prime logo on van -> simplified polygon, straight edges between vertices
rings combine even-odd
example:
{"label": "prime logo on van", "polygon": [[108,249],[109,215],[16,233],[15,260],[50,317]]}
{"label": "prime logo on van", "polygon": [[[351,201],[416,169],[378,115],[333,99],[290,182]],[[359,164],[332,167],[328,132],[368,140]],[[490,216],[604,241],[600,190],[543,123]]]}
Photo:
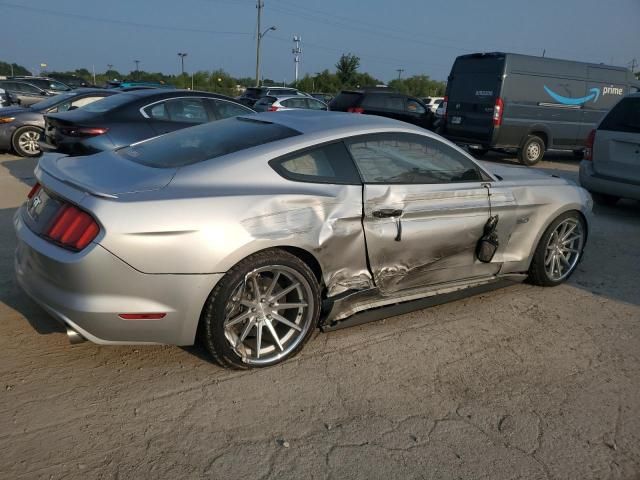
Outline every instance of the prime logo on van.
{"label": "prime logo on van", "polygon": [[[577,98],[562,96],[553,91],[544,84],[544,88],[548,95],[552,97],[557,102],[564,105],[582,105],[590,101],[597,102],[600,96],[600,88],[594,87],[589,90],[590,94],[586,96]],[[622,96],[624,93],[624,88],[616,87],[612,86],[602,88],[602,95],[618,95]]]}

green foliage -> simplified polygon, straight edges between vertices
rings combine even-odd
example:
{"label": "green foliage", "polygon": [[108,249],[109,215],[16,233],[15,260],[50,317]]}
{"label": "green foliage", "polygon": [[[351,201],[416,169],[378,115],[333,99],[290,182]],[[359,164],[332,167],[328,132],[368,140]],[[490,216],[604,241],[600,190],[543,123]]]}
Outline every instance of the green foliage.
{"label": "green foliage", "polygon": [[[108,81],[121,80],[155,82],[167,84],[182,88],[191,88],[192,84],[194,89],[214,92],[232,96],[239,95],[238,87],[253,87],[256,80],[252,77],[235,78],[221,69],[210,71],[201,70],[193,73],[193,79],[190,73],[171,75],[167,75],[161,72],[133,71],[122,73],[114,69],[103,72],[95,72],[95,84],[99,86],[105,85]],[[360,88],[378,85],[384,83],[367,73],[357,71],[360,67],[360,58],[350,53],[345,53],[338,60],[335,73],[327,69],[312,75],[308,73],[298,81],[297,85],[289,84],[305,92],[323,92],[333,94],[348,88]],[[404,79],[390,81],[389,88],[418,97],[444,95],[445,83],[433,80],[426,75],[418,75]],[[94,74],[84,67],[73,71],[56,72],[65,75],[73,75],[81,77],[92,84]],[[20,65],[14,64],[14,75],[30,75],[30,72]],[[0,75],[10,75],[10,64],[0,61]],[[265,78],[263,84],[267,86],[279,86],[283,83]]]}
{"label": "green foliage", "polygon": [[397,91],[417,97],[440,96],[444,95],[446,84],[443,82],[432,80],[426,75],[417,75],[403,79],[395,79],[389,82],[389,87]]}
{"label": "green foliage", "polygon": [[24,75],[31,75],[31,72],[24,67],[20,65],[15,63],[11,64],[4,62],[0,61],[0,75],[7,76],[11,76],[12,72],[11,66],[13,66],[13,75],[17,76]]}
{"label": "green foliage", "polygon": [[336,73],[342,85],[346,87],[355,86],[357,82],[357,71],[360,66],[360,58],[350,53],[342,54],[342,55],[336,65]]}

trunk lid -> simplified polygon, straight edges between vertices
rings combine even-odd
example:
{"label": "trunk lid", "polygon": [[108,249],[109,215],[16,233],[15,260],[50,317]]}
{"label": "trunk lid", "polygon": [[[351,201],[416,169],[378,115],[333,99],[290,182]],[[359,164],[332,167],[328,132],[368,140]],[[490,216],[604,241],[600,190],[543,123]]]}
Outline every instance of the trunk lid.
{"label": "trunk lid", "polygon": [[132,162],[111,151],[106,151],[94,155],[83,157],[70,157],[53,154],[44,154],[37,167],[59,181],[93,195],[113,198],[128,194],[158,190],[163,188],[169,184],[178,168],[155,168]]}

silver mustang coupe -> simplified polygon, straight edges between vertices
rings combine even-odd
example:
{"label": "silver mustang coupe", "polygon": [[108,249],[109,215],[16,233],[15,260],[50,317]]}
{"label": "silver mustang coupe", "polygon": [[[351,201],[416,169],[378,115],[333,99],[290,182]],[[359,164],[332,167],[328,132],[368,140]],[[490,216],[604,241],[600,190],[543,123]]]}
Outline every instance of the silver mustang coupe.
{"label": "silver mustang coupe", "polygon": [[332,112],[292,111],[233,118],[174,132],[114,151],[84,157],[44,156],[36,169],[37,182],[14,220],[18,241],[15,266],[19,283],[29,295],[66,326],[71,340],[89,340],[101,344],[160,343],[192,345],[198,337],[215,359],[225,366],[243,368],[272,365],[297,354],[316,328],[333,329],[434,304],[527,278],[536,285],[553,286],[565,281],[577,266],[585,245],[591,202],[588,192],[562,179],[527,168],[479,164],[465,152],[440,137],[412,125],[380,117]]}

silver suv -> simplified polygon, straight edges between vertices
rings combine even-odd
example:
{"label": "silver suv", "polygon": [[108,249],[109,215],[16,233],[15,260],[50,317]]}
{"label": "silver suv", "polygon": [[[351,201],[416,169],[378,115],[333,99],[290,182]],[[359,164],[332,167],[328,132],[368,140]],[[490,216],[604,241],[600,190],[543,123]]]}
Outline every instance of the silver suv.
{"label": "silver suv", "polygon": [[601,204],[612,205],[622,198],[626,198],[640,200],[640,93],[634,93],[627,96],[614,106],[601,122],[598,127],[589,134],[584,160],[580,164],[580,184],[591,193],[595,202]]}

